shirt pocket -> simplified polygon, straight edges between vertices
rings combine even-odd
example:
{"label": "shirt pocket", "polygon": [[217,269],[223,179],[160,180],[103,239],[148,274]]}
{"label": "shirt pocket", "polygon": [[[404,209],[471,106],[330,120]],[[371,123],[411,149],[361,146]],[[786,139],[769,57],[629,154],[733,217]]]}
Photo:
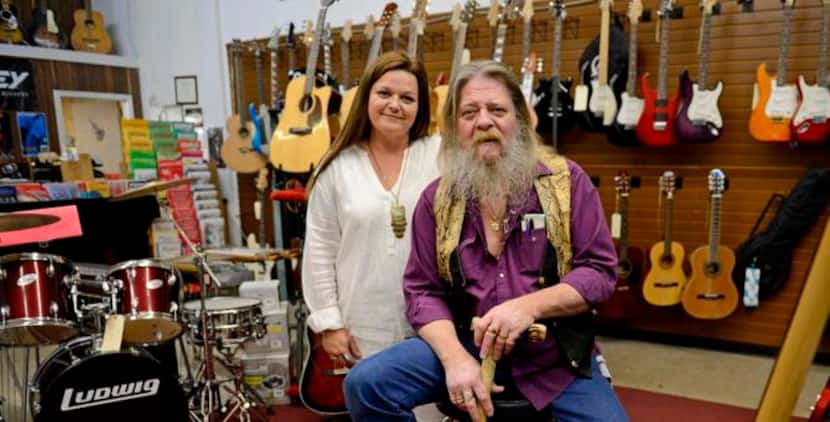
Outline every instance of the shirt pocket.
{"label": "shirt pocket", "polygon": [[541,271],[548,243],[545,228],[538,228],[529,232],[524,231],[519,234],[517,261],[521,274],[536,279]]}

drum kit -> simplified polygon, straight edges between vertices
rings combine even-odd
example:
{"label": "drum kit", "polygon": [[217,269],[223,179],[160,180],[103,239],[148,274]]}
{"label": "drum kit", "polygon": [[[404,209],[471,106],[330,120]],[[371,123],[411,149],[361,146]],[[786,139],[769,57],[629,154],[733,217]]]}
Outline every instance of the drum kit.
{"label": "drum kit", "polygon": [[[212,273],[203,250],[188,239],[181,228],[177,227],[192,252],[190,256],[199,271],[200,292],[198,300],[182,301],[181,277],[175,267],[157,259],[131,260],[114,265],[95,279],[81,278],[76,265],[64,257],[42,253],[18,253],[0,257],[0,359],[5,346],[8,373],[0,377],[14,377],[21,388],[22,409],[31,413],[34,421],[201,421],[206,422],[234,420],[247,421],[262,416],[252,408],[265,405],[263,399],[242,383],[242,369],[236,354],[245,342],[266,335],[260,300],[222,296],[207,297],[209,288],[222,287]],[[179,344],[188,374],[180,379],[178,372],[173,373],[147,351],[146,347],[175,342]],[[123,320],[121,347],[111,350],[101,346],[108,334],[110,320]],[[29,350],[34,348],[39,362],[39,346],[57,345],[29,379]],[[24,347],[26,363],[21,383],[8,352],[13,347]],[[38,224],[34,217],[0,215],[0,229],[11,220],[30,227]],[[194,376],[189,364],[185,337],[201,365]],[[218,379],[215,363],[224,368],[228,378]],[[165,190],[164,185],[156,185],[147,191]],[[5,399],[0,395],[0,410]]]}

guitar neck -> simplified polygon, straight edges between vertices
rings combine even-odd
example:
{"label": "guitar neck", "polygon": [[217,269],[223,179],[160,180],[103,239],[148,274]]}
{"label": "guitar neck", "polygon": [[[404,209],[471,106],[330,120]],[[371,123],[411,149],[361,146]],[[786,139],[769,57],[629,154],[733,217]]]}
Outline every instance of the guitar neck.
{"label": "guitar neck", "polygon": [[673,203],[674,199],[672,195],[667,195],[665,199],[664,206],[664,227],[663,256],[667,257],[671,255],[672,231],[671,232],[673,213]]}
{"label": "guitar neck", "polygon": [[497,33],[496,42],[494,48],[493,60],[497,62],[503,62],[504,45],[506,34],[507,27],[506,23],[501,22],[497,28]]}
{"label": "guitar neck", "polygon": [[84,2],[84,6],[86,13],[87,19],[90,20],[92,19],[92,13],[91,0],[85,0]]}
{"label": "guitar neck", "polygon": [[261,52],[257,49],[255,56],[255,75],[257,87],[257,105],[265,104],[265,86],[263,72],[263,63]]}
{"label": "guitar neck", "polygon": [[636,96],[637,69],[637,58],[638,27],[639,25],[637,20],[633,20],[630,22],[629,45],[629,53],[628,74],[626,88],[627,95]]}
{"label": "guitar neck", "polygon": [[327,75],[331,75],[331,46],[328,42],[324,42],[324,71]]}
{"label": "guitar neck", "polygon": [[384,26],[380,25],[375,31],[372,38],[372,42],[366,63],[365,70],[368,70],[371,65],[379,55],[382,44],[384,30]]}
{"label": "guitar neck", "polygon": [[702,18],[701,35],[701,48],[699,57],[698,74],[697,82],[700,89],[705,89],[707,85],[709,51],[710,43],[710,31],[712,15],[705,12]]}
{"label": "guitar neck", "polygon": [[296,67],[296,62],[295,47],[292,45],[288,47],[288,69],[289,71],[293,71]]}
{"label": "guitar neck", "polygon": [[459,28],[456,35],[456,41],[453,54],[453,62],[451,72],[450,81],[452,81],[461,64],[463,53],[465,46],[467,25],[464,21],[459,24]]}
{"label": "guitar neck", "polygon": [[793,14],[793,8],[785,5],[784,10],[784,22],[782,32],[782,41],[779,53],[776,81],[778,86],[782,86],[786,84],[787,78],[787,73],[786,61],[788,54],[791,30],[791,26]]}
{"label": "guitar neck", "polygon": [[342,82],[343,87],[348,88],[351,86],[350,75],[350,42],[342,39],[341,44],[341,48]]}
{"label": "guitar neck", "polygon": [[627,251],[629,243],[628,234],[629,202],[629,195],[626,193],[621,195],[619,200],[620,226],[619,255],[621,261],[628,261],[628,256]]}
{"label": "guitar neck", "polygon": [[598,85],[603,86],[608,85],[608,60],[609,50],[610,28],[610,12],[607,6],[602,8],[600,40],[598,74]]}
{"label": "guitar neck", "polygon": [[668,68],[669,34],[670,23],[670,17],[668,11],[661,19],[661,32],[660,49],[659,66],[658,89],[657,100],[664,100],[667,98],[666,91]]}
{"label": "guitar neck", "polygon": [[718,263],[718,255],[720,240],[720,227],[721,205],[721,194],[714,194],[711,199],[711,207],[710,211],[711,215],[710,231],[709,236],[709,258],[708,262],[713,263]]}
{"label": "guitar neck", "polygon": [[279,61],[278,54],[276,49],[271,49],[270,53],[271,75],[271,99],[272,107],[275,111],[279,106],[279,99],[280,95],[279,88],[278,75]]}
{"label": "guitar neck", "polygon": [[418,36],[419,38],[418,29],[418,25],[417,20],[413,17],[410,22],[409,29],[407,48],[407,53],[409,57],[413,59],[417,56],[418,44]]}
{"label": "guitar neck", "polygon": [[311,93],[314,86],[315,78],[315,73],[319,54],[320,36],[323,32],[324,28],[326,15],[327,11],[327,7],[321,7],[316,24],[315,35],[307,58],[306,71],[306,77],[304,89],[304,94],[308,95]]}
{"label": "guitar neck", "polygon": [[239,116],[241,127],[245,128],[247,121],[247,116],[244,105],[244,87],[241,62],[241,54],[238,48],[235,48],[234,55],[234,77],[237,112]]}
{"label": "guitar neck", "polygon": [[531,37],[531,26],[532,22],[529,20],[523,22],[522,57],[528,57],[530,53]]}
{"label": "guitar neck", "polygon": [[[556,77],[560,76],[561,60],[561,51],[562,29],[562,21],[561,17],[557,17],[554,21],[554,37],[552,57],[552,75]],[[559,87],[557,86],[552,87],[554,97],[558,96]]]}
{"label": "guitar neck", "polygon": [[828,87],[827,72],[827,65],[828,59],[827,57],[830,52],[828,49],[828,44],[830,41],[830,4],[826,4],[823,8],[823,19],[822,23],[821,46],[820,54],[818,60],[817,84],[822,87]]}

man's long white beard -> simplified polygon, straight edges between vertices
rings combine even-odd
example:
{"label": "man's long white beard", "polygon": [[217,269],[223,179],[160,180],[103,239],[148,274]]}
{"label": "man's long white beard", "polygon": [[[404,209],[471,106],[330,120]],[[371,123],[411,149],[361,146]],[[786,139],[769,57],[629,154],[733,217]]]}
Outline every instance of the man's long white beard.
{"label": "man's long white beard", "polygon": [[524,205],[537,174],[533,148],[529,142],[522,142],[517,139],[508,143],[504,154],[493,163],[488,163],[476,156],[476,147],[465,148],[460,145],[447,151],[448,157],[442,162],[446,164],[442,170],[442,178],[450,182],[455,195],[460,195],[465,201],[476,200],[481,204],[496,205],[507,199],[509,208],[517,208]]}

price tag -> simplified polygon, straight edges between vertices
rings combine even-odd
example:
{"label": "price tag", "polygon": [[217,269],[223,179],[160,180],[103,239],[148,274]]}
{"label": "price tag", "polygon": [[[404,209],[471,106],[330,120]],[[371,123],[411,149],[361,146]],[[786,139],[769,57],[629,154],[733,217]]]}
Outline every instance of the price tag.
{"label": "price tag", "polygon": [[621,216],[619,213],[613,213],[611,217],[611,234],[614,239],[619,239],[621,235],[621,223],[622,225]]}

